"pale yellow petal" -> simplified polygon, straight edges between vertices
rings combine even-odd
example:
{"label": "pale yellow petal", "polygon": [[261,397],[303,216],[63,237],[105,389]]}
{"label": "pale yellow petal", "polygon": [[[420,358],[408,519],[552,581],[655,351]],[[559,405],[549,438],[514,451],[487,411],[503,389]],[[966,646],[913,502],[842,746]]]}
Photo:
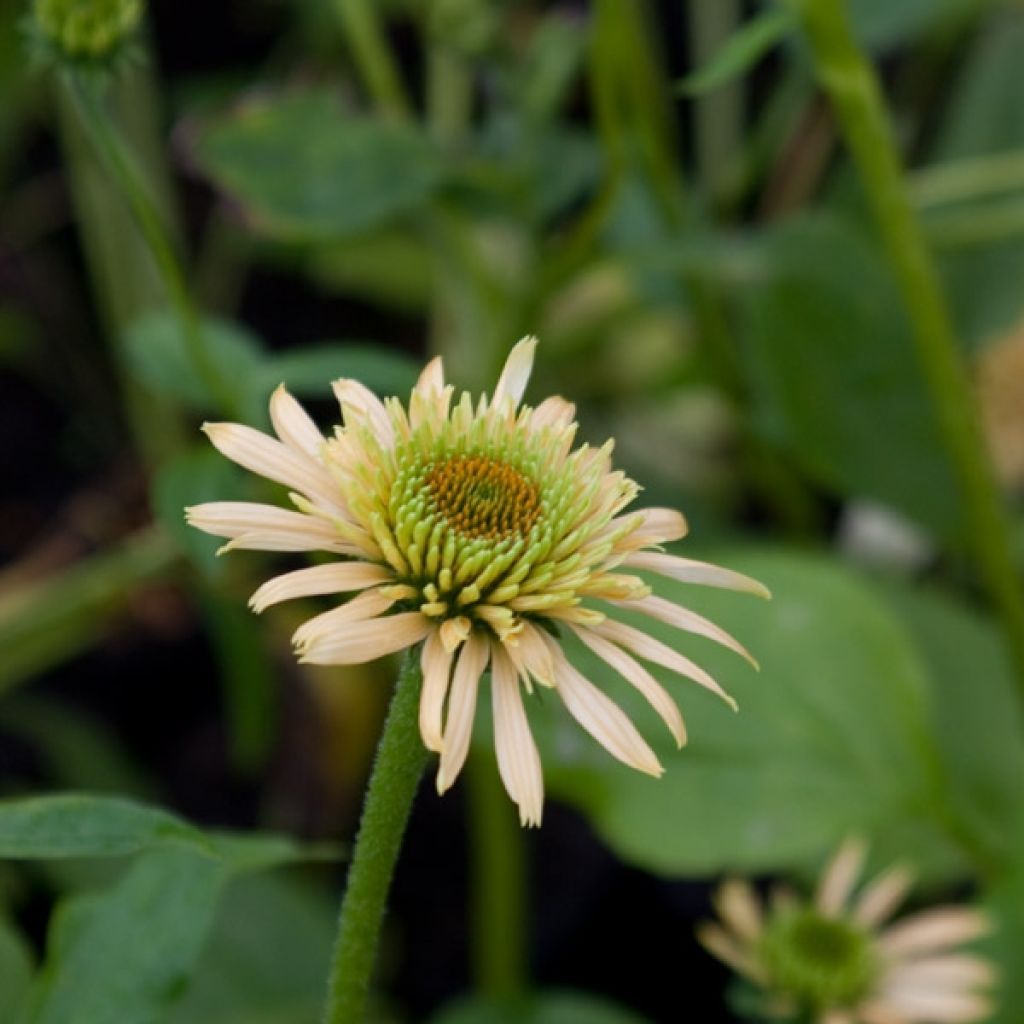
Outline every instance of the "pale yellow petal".
{"label": "pale yellow petal", "polygon": [[548,429],[564,429],[573,423],[575,416],[575,405],[559,396],[552,396],[543,400],[532,412],[530,420],[531,427],[535,430]]}
{"label": "pale yellow petal", "polygon": [[373,392],[354,379],[341,378],[332,383],[333,390],[341,408],[346,428],[361,424],[367,426],[382,448],[390,450],[394,447],[395,439],[394,429],[383,403]]}
{"label": "pale yellow petal", "polygon": [[309,551],[324,550],[344,554],[358,554],[356,547],[343,539],[330,523],[320,518],[278,507],[245,502],[211,502],[186,508],[186,520],[193,527],[216,536],[231,538],[230,543],[220,550],[248,549],[282,551]]}
{"label": "pale yellow petal", "polygon": [[295,451],[305,454],[314,460],[318,460],[325,441],[322,434],[297,400],[287,392],[286,387],[282,383],[274,392],[270,401],[270,416],[273,427],[279,439]]}
{"label": "pale yellow petal", "polygon": [[443,733],[442,726],[444,702],[447,695],[453,658],[453,653],[445,648],[438,629],[433,629],[425,640],[421,656],[421,666],[423,681],[419,710],[419,727],[424,744],[429,750],[440,752],[443,745]]}
{"label": "pale yellow petal", "polygon": [[736,710],[737,704],[708,673],[689,659],[641,631],[618,621],[608,619],[590,628],[615,643],[625,647],[641,658],[658,664],[692,680],[715,694]]}
{"label": "pale yellow petal", "polygon": [[388,610],[396,602],[396,597],[388,594],[379,589],[373,589],[359,594],[344,604],[324,612],[300,625],[293,635],[292,644],[301,652],[309,647],[329,640],[335,632],[349,625],[378,617]]}
{"label": "pale yellow petal", "polygon": [[878,939],[879,947],[886,957],[901,957],[942,951],[977,939],[990,931],[991,923],[987,915],[980,911],[969,907],[940,907],[912,915],[889,927]]}
{"label": "pale yellow petal", "polygon": [[825,914],[831,916],[838,916],[844,911],[861,872],[866,854],[866,845],[861,839],[848,839],[842,845],[823,872],[816,898],[817,907]]}
{"label": "pale yellow petal", "polygon": [[649,571],[687,583],[699,584],[745,592],[766,598],[770,598],[770,591],[759,582],[742,574],[707,563],[658,552],[639,551],[631,553],[624,559],[623,564],[636,569]]}
{"label": "pale yellow petal", "polygon": [[438,356],[430,360],[421,372],[416,383],[416,390],[426,396],[443,391],[445,386],[442,357]]}
{"label": "pale yellow petal", "polygon": [[498,769],[506,790],[519,809],[520,823],[525,826],[537,826],[541,824],[544,791],[540,757],[533,739],[523,703],[517,671],[501,643],[495,642],[492,646],[492,677],[493,721]]}
{"label": "pale yellow petal", "polygon": [[587,647],[600,657],[640,692],[665,722],[680,749],[686,743],[686,732],[684,722],[678,707],[666,690],[644,668],[622,649],[592,630],[570,624],[571,628]]}
{"label": "pale yellow petal", "polygon": [[638,510],[643,518],[640,525],[623,538],[617,546],[618,550],[630,550],[644,546],[662,544],[681,539],[688,534],[688,525],[684,516],[676,509],[655,507]]}
{"label": "pale yellow petal", "polygon": [[526,388],[532,369],[535,351],[538,341],[536,337],[528,336],[519,341],[510,352],[502,371],[495,389],[492,405],[498,407],[507,402],[514,408],[518,407]]}
{"label": "pale yellow petal", "polygon": [[546,687],[555,687],[554,668],[550,652],[539,634],[540,628],[527,620],[520,620],[521,630],[506,643],[506,650],[523,679],[532,679]]}
{"label": "pale yellow petal", "polygon": [[722,927],[713,923],[705,923],[696,928],[696,936],[701,945],[722,962],[750,980],[763,985],[766,981],[765,972],[750,947],[725,931]]}
{"label": "pale yellow petal", "polygon": [[731,879],[724,882],[718,889],[714,897],[715,908],[723,922],[731,928],[734,933],[746,942],[755,943],[760,940],[764,926],[763,916],[760,903],[752,887],[747,881],[740,879]]}
{"label": "pale yellow petal", "polygon": [[868,928],[875,928],[888,919],[904,900],[912,885],[913,875],[905,866],[898,865],[889,869],[866,885],[854,903],[853,910],[854,919]]}
{"label": "pale yellow petal", "polygon": [[486,668],[491,646],[482,634],[473,631],[462,646],[453,674],[449,697],[448,710],[436,783],[438,793],[442,794],[453,785],[464,764],[469,750],[480,677]]}
{"label": "pale yellow petal", "polygon": [[445,620],[440,627],[440,638],[444,647],[449,653],[453,653],[466,639],[469,635],[471,630],[471,622],[466,616],[458,616]]}
{"label": "pale yellow petal", "polygon": [[323,639],[305,650],[298,660],[305,663],[350,665],[364,663],[412,646],[424,638],[433,628],[432,620],[418,612],[407,612],[364,621],[349,627],[338,635]]}
{"label": "pale yellow petal", "polygon": [[870,1012],[889,1013],[890,1017],[875,1017],[875,1019],[897,1021],[901,1024],[968,1024],[986,1019],[991,1013],[993,1005],[991,1000],[981,995],[961,992],[915,990],[890,992],[883,996],[873,997],[868,1003],[866,1009]]}
{"label": "pale yellow petal", "polygon": [[997,973],[992,963],[981,956],[955,953],[935,956],[921,960],[899,963],[885,979],[884,985],[896,987],[919,987],[941,989],[952,987],[966,989],[991,986],[996,981]]}
{"label": "pale yellow petal", "polygon": [[251,608],[258,613],[275,604],[292,599],[358,590],[390,581],[394,576],[388,567],[372,563],[353,561],[324,564],[301,569],[275,577],[260,586],[253,594],[249,602]]}

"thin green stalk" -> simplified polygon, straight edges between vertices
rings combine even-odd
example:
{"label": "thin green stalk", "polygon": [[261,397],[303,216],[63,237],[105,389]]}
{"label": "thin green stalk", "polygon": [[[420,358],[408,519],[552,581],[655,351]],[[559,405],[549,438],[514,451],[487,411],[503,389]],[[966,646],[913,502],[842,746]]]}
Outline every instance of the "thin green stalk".
{"label": "thin green stalk", "polygon": [[428,755],[419,735],[418,710],[422,679],[418,649],[413,648],[405,656],[379,744],[368,787],[341,910],[330,975],[324,1024],[360,1024],[363,1020],[389,890],[409,814]]}
{"label": "thin green stalk", "polygon": [[87,135],[120,189],[150,250],[173,307],[180,321],[190,359],[196,372],[225,411],[231,414],[238,414],[234,392],[213,361],[204,343],[199,316],[191,298],[186,280],[160,213],[132,155],[110,117],[94,80],[84,78],[76,72],[68,72],[63,78],[69,98]]}
{"label": "thin green stalk", "polygon": [[977,567],[1000,615],[1024,696],[1024,594],[1014,570],[1010,534],[1005,510],[986,455],[976,408],[939,277],[912,206],[877,77],[853,36],[842,0],[788,0],[799,16],[812,51],[819,78],[829,96],[858,169],[912,321],[918,358],[962,493]]}
{"label": "thin green stalk", "polygon": [[431,134],[438,143],[447,147],[455,146],[462,140],[471,117],[473,100],[473,85],[468,61],[464,56],[438,42],[430,44],[427,56],[428,63],[427,82],[427,114]]}
{"label": "thin green stalk", "polygon": [[375,103],[382,112],[397,119],[408,119],[412,114],[412,106],[407,96],[380,20],[374,0],[334,0],[334,6],[363,80]]}
{"label": "thin green stalk", "polygon": [[527,927],[525,871],[525,836],[516,819],[514,807],[504,792],[492,758],[472,758],[467,772],[471,838],[471,904],[473,971],[475,986],[480,992],[496,999],[509,1000],[524,995],[527,983]]}

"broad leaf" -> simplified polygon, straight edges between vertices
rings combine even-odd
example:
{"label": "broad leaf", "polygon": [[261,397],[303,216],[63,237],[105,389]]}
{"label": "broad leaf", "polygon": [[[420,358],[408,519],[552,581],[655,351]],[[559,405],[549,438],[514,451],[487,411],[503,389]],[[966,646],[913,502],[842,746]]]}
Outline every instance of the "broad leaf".
{"label": "broad leaf", "polygon": [[33,970],[33,958],[29,944],[13,924],[0,914],[0,1021],[16,1021],[16,1014],[28,992]]}
{"label": "broad leaf", "polygon": [[442,166],[431,145],[415,127],[349,114],[328,92],[308,92],[247,103],[207,127],[196,142],[196,158],[213,181],[239,203],[262,231],[291,239],[325,239],[364,232],[383,225],[424,205],[442,181]]}

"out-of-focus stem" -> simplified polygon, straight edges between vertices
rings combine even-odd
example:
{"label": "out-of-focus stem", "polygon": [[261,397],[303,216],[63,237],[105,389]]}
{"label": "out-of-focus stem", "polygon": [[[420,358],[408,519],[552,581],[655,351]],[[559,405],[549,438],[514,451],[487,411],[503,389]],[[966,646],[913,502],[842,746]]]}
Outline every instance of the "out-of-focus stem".
{"label": "out-of-focus stem", "polygon": [[360,74],[369,92],[380,111],[397,119],[411,118],[412,109],[378,15],[374,0],[334,0],[334,5]]}
{"label": "out-of-focus stem", "polygon": [[1000,615],[1024,696],[1024,594],[1014,568],[1007,516],[986,454],[976,409],[938,273],[913,210],[876,73],[854,39],[842,0],[787,0],[799,16],[812,51],[820,81],[829,96],[866,191],[913,324],[918,359],[963,495],[970,540],[979,572]]}

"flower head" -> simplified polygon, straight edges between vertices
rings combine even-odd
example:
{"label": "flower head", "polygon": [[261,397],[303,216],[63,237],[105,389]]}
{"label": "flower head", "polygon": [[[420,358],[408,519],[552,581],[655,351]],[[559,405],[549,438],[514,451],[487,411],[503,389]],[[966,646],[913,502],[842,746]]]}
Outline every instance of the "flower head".
{"label": "flower head", "polygon": [[866,850],[861,842],[850,841],[843,845],[825,870],[815,900],[804,902],[784,890],[776,893],[770,908],[763,908],[749,883],[735,879],[722,884],[715,900],[721,923],[706,923],[697,934],[704,947],[764,992],[764,1012],[782,1019],[810,1013],[817,1024],[965,1024],[988,1017],[993,1007],[985,992],[994,982],[994,970],[985,958],[956,950],[988,931],[988,917],[974,908],[952,906],[923,911],[883,928],[912,884],[909,872],[899,867],[888,870],[853,895]]}
{"label": "flower head", "polygon": [[145,8],[143,0],[33,0],[33,18],[29,26],[30,36],[41,53],[48,54],[59,62],[66,61],[85,66],[99,66],[107,63],[133,39],[141,22]]}
{"label": "flower head", "polygon": [[687,527],[679,512],[663,508],[624,513],[638,486],[611,466],[611,446],[574,448],[574,406],[555,396],[532,408],[520,404],[532,367],[536,339],[526,338],[511,351],[491,398],[455,397],[437,358],[424,369],[405,409],[394,397],[383,402],[354,379],[333,383],[345,423],[327,440],[282,385],[271,398],[270,415],[278,440],[238,424],[206,424],[205,431],[219,451],[242,466],[290,488],[295,510],[238,502],[214,502],[186,510],[191,525],[230,540],[225,548],[332,552],[338,559],[271,579],[254,593],[250,604],[258,612],[282,600],[317,595],[359,592],[348,601],[302,624],[293,638],[300,660],[318,664],[356,664],[422,643],[421,734],[426,747],[440,754],[436,788],[443,793],[456,780],[467,755],[481,677],[490,669],[498,770],[524,824],[540,824],[544,796],[540,762],[526,717],[523,696],[534,684],[556,690],[570,713],[615,757],[642,772],[661,775],[660,761],[622,710],[570,663],[556,639],[560,629],[569,630],[642,693],[661,715],[680,747],[686,739],[682,718],[673,700],[637,658],[664,666],[731,700],[708,674],[677,651],[611,616],[616,609],[631,609],[746,653],[734,638],[697,614],[655,596],[635,571],[767,595],[760,583],[725,569],[661,552],[659,545],[683,537]]}

